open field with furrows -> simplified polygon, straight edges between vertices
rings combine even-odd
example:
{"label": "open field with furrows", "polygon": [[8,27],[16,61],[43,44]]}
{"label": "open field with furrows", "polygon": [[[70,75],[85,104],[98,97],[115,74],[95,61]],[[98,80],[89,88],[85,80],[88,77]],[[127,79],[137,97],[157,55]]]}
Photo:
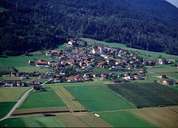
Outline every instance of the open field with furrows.
{"label": "open field with furrows", "polygon": [[128,111],[129,110],[124,111],[120,110],[122,111],[114,111],[102,112],[98,112],[98,113],[101,117],[103,119],[107,122],[113,126],[111,127],[127,128],[153,128],[157,127],[153,124],[138,116]]}
{"label": "open field with furrows", "polygon": [[49,107],[47,108],[37,108],[25,109],[21,109],[15,110],[12,114],[12,116],[18,116],[33,115],[39,114],[52,113],[61,113],[70,112],[68,108],[66,107]]}
{"label": "open field with furrows", "polygon": [[104,85],[102,86],[65,86],[65,88],[76,98],[74,99],[78,101],[83,105],[90,111],[96,111],[113,110],[122,109],[135,108],[135,107],[132,103],[128,102],[125,98],[122,97],[118,94],[117,94],[105,86]]}
{"label": "open field with furrows", "polygon": [[171,128],[177,128],[178,126],[178,106],[172,106],[174,107],[169,107],[153,108],[145,108],[141,109],[131,110],[131,112],[135,114],[141,118],[148,121],[153,124],[157,126],[157,127],[168,128],[168,127]]}
{"label": "open field with furrows", "polygon": [[11,109],[15,104],[16,102],[24,92],[28,90],[28,88],[0,88],[0,117],[2,117],[6,115]]}
{"label": "open field with furrows", "polygon": [[126,49],[128,50],[137,52],[138,55],[143,57],[144,58],[155,59],[160,57],[160,56],[171,59],[176,59],[178,62],[178,56],[166,54],[166,53],[159,52],[155,52],[143,50],[138,49],[130,48],[125,45],[120,43],[110,42],[100,41],[92,39],[86,38],[81,38],[91,44],[95,45],[99,44],[104,45],[115,48],[119,48]]}
{"label": "open field with furrows", "polygon": [[20,107],[20,108],[17,109],[32,108],[37,108],[52,107],[64,107],[65,105],[63,101],[61,99],[51,88],[47,88],[46,90],[42,91],[36,91],[34,90],[28,97]]}
{"label": "open field with furrows", "polygon": [[51,87],[56,93],[63,101],[66,105],[69,110],[69,111],[73,112],[74,111],[81,111],[86,109],[76,100],[75,101],[75,97],[74,97],[62,86],[57,86],[59,87],[55,86],[57,87]]}
{"label": "open field with furrows", "polygon": [[137,83],[129,82],[131,83],[127,83],[115,85],[109,85],[109,89],[110,88],[114,91],[121,95],[129,101],[136,105],[138,108],[156,106],[164,106],[177,105],[178,103],[178,95],[177,91],[166,86],[164,86],[154,83]]}
{"label": "open field with furrows", "polygon": [[10,118],[4,121],[0,122],[0,126],[3,127],[40,127],[91,127],[110,127],[112,126],[103,120],[103,119],[95,117],[93,114],[86,112],[82,112],[80,113],[63,113],[57,114],[53,116],[46,116],[40,115],[34,116]]}

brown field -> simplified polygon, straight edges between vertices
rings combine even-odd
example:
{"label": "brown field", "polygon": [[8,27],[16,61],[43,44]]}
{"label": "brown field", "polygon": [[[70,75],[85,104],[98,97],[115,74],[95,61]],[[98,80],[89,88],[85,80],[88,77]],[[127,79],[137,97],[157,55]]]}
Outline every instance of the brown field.
{"label": "brown field", "polygon": [[168,107],[152,108],[147,108],[131,110],[130,111],[141,117],[150,122],[154,124],[159,127],[164,128],[177,128],[178,126],[178,106],[174,106],[172,107]]}
{"label": "brown field", "polygon": [[100,118],[95,117],[93,114],[86,112],[79,112],[77,113],[65,113],[57,115],[57,118],[61,121],[63,122],[66,127],[111,127],[110,125]]}
{"label": "brown field", "polygon": [[71,92],[68,92],[63,86],[59,86],[57,87],[52,87],[57,94],[59,97],[60,95],[60,97],[66,105],[70,111],[71,112],[75,111],[78,110],[76,111],[81,110],[85,110],[85,109],[79,102],[75,100],[75,96],[74,98],[70,93]]}
{"label": "brown field", "polygon": [[39,114],[50,113],[60,113],[69,112],[69,110],[65,107],[51,107],[47,108],[37,108],[27,109],[23,109],[15,110],[12,115],[14,116],[27,115]]}

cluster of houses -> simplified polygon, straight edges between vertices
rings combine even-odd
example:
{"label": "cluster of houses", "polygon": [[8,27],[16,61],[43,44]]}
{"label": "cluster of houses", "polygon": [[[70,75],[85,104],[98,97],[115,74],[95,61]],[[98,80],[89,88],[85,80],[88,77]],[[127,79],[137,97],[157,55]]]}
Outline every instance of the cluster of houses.
{"label": "cluster of houses", "polygon": [[[9,76],[19,78],[17,79],[0,81],[0,86],[7,87],[19,87],[34,86],[34,88],[39,89],[41,82],[37,80],[35,81],[25,82],[30,78],[35,78],[49,80],[49,83],[70,82],[76,82],[91,81],[97,78],[103,80],[108,80],[124,82],[122,81],[145,80],[146,70],[145,66],[154,66],[158,64],[160,65],[165,64],[170,64],[174,63],[174,60],[171,60],[159,58],[158,60],[145,60],[137,55],[137,53],[135,52],[119,48],[113,48],[103,45],[96,45],[87,44],[87,42],[80,40],[70,39],[66,45],[65,49],[61,50],[50,50],[46,52],[46,56],[49,56],[51,61],[42,59],[34,61],[35,60],[29,60],[28,64],[41,68],[50,68],[49,72],[45,73],[33,72],[34,73],[16,72],[11,72]],[[158,82],[164,85],[169,85],[175,84],[176,81],[171,80],[166,77],[162,76]]]}

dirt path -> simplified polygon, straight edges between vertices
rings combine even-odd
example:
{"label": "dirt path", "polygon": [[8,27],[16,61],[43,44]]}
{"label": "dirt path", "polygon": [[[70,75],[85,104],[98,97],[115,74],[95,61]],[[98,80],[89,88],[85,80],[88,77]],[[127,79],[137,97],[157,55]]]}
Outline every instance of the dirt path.
{"label": "dirt path", "polygon": [[4,117],[0,119],[0,121],[2,121],[10,117],[12,114],[16,109],[17,108],[21,105],[28,96],[33,89],[32,87],[31,89],[27,90],[21,97],[13,107]]}

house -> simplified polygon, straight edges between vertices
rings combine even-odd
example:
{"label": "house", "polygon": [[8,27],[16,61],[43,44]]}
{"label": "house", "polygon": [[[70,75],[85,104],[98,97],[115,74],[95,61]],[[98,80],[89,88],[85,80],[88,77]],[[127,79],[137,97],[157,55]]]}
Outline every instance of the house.
{"label": "house", "polygon": [[39,60],[35,62],[36,67],[49,67],[50,64],[51,63],[45,60]]}
{"label": "house", "polygon": [[176,83],[176,81],[172,79],[161,79],[157,82],[159,83],[166,86],[175,85]]}

